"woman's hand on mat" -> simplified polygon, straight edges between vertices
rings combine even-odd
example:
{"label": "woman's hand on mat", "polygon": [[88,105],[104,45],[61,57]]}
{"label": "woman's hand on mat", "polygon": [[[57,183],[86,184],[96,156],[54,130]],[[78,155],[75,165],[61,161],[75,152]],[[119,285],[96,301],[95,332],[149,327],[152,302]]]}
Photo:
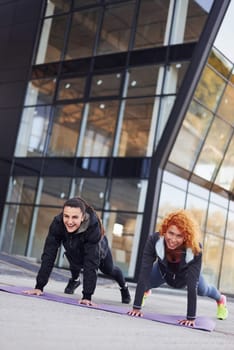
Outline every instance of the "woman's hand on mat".
{"label": "woman's hand on mat", "polygon": [[141,310],[137,309],[134,309],[134,308],[126,313],[131,316],[143,317],[143,312],[142,314]]}
{"label": "woman's hand on mat", "polygon": [[30,290],[26,290],[22,292],[25,294],[30,295],[34,295],[41,296],[43,293],[43,291],[39,289],[34,289]]}
{"label": "woman's hand on mat", "polygon": [[180,320],[177,322],[181,325],[192,327],[196,326],[195,325],[195,320],[191,320],[183,319],[185,320]]}
{"label": "woman's hand on mat", "polygon": [[88,306],[96,306],[96,304],[95,304],[90,300],[86,299],[82,299],[79,301],[79,305],[80,304]]}

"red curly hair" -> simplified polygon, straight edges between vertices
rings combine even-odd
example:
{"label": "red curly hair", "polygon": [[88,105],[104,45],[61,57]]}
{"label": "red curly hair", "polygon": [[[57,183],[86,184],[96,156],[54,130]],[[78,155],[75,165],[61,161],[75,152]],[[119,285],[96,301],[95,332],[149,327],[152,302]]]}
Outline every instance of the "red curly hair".
{"label": "red curly hair", "polygon": [[201,245],[200,247],[199,239],[201,232],[198,224],[195,220],[191,213],[188,211],[183,209],[171,212],[164,217],[159,227],[159,232],[161,236],[164,236],[164,233],[168,230],[169,226],[174,225],[179,229],[184,236],[184,244],[187,248],[191,248],[194,254],[198,255],[201,250]]}

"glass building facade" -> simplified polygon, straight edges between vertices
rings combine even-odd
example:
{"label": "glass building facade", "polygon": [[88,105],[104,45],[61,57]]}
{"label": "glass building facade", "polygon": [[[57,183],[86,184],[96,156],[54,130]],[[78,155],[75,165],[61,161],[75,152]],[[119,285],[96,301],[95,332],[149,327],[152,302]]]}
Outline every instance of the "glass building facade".
{"label": "glass building facade", "polygon": [[[40,10],[28,74],[10,168],[1,221],[0,249],[5,252],[33,257],[39,260],[50,223],[68,197],[81,196],[95,208],[102,218],[111,247],[115,262],[122,268],[127,279],[136,281],[144,242],[149,233],[156,229],[162,217],[170,210],[185,208],[193,212],[201,226],[203,235],[201,239],[204,247],[203,272],[207,279],[226,293],[234,294],[234,125],[233,104],[234,99],[233,76],[234,60],[216,46],[215,37],[224,22],[233,1],[157,0],[100,1],[88,0],[49,0],[40,2]],[[57,266],[66,267],[62,250],[56,261]]]}

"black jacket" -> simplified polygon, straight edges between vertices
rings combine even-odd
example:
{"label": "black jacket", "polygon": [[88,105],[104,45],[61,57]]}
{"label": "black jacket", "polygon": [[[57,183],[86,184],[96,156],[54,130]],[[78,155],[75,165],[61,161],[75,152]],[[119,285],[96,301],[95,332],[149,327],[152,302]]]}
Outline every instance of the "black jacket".
{"label": "black jacket", "polygon": [[91,300],[91,297],[96,287],[97,277],[97,273],[100,261],[100,249],[99,242],[101,238],[101,233],[99,223],[96,214],[88,207],[85,220],[82,223],[78,231],[74,233],[68,233],[63,222],[63,214],[61,213],[54,218],[49,228],[49,232],[46,239],[41,260],[42,258],[41,266],[37,275],[35,288],[42,290],[47,283],[53,267],[59,248],[63,245],[65,249],[65,253],[71,265],[78,270],[83,269],[83,298]]}
{"label": "black jacket", "polygon": [[150,289],[150,279],[153,263],[157,260],[162,275],[168,285],[175,288],[183,288],[187,287],[187,319],[192,320],[196,318],[197,292],[197,288],[201,270],[202,252],[195,256],[189,248],[185,249],[180,263],[176,264],[176,270],[172,270],[171,267],[166,258],[165,253],[164,237],[160,237],[158,232],[148,236],[144,250],[139,278],[136,290],[134,303],[133,307],[137,309],[141,309],[142,299],[145,291]]}

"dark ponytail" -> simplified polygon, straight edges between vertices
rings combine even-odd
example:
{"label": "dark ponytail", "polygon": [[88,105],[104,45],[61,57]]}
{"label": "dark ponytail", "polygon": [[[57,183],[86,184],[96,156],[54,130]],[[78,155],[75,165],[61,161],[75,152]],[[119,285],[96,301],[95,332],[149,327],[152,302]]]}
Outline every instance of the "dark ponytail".
{"label": "dark ponytail", "polygon": [[104,236],[105,232],[101,219],[92,206],[89,205],[83,198],[79,197],[75,197],[70,199],[69,199],[64,203],[63,208],[67,206],[71,207],[80,208],[82,213],[85,214],[85,213],[88,208],[94,213],[97,218],[102,236]]}

